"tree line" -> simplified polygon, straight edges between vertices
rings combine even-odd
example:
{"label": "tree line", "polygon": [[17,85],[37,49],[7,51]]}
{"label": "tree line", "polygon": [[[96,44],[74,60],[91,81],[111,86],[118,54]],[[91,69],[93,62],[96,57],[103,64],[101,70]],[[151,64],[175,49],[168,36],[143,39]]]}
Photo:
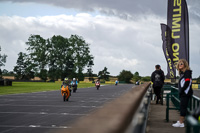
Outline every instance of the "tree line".
{"label": "tree line", "polygon": [[41,78],[42,80],[46,81],[47,77],[51,80],[64,79],[66,76],[70,78],[76,77],[80,80],[84,79],[83,71],[86,66],[88,70],[88,72],[92,71],[92,66],[94,65],[93,61],[94,57],[90,54],[89,44],[85,42],[85,40],[81,37],[77,35],[72,35],[68,38],[63,37],[59,35],[51,37],[52,38],[45,39],[39,35],[31,35],[26,43],[28,47],[27,49],[27,53],[20,52],[18,55],[17,64],[14,68],[14,71],[16,79],[23,80],[28,80],[37,76]]}
{"label": "tree line", "polygon": [[[98,78],[105,81],[109,81],[110,73],[106,67],[97,74],[93,74],[92,67],[94,64],[93,59],[94,61],[94,56],[90,54],[90,50],[89,45],[81,36],[75,35],[71,35],[69,38],[63,37],[59,35],[51,37],[52,38],[45,39],[39,35],[30,35],[26,44],[27,46],[26,53],[20,52],[17,59],[16,66],[14,66],[13,72],[9,72],[6,70],[1,71],[1,66],[5,65],[7,55],[0,55],[0,76],[2,76],[2,72],[12,75],[14,74],[17,80],[30,80],[36,76],[40,78],[45,81],[46,81],[48,77],[51,81],[52,80],[64,79],[66,76],[72,79],[72,78],[76,77],[80,81],[84,80],[85,76],[89,77],[98,76]],[[125,81],[126,83],[130,83],[130,81],[139,81],[137,80],[149,81],[151,77],[141,77],[137,71],[133,74],[130,72],[132,71],[122,70],[117,77],[119,81]],[[84,74],[83,71],[86,67],[87,73]],[[1,46],[0,49],[1,52]]]}
{"label": "tree line", "polygon": [[[14,74],[17,80],[29,80],[37,76],[41,78],[41,79],[45,81],[49,78],[51,80],[64,79],[66,76],[70,78],[77,77],[80,81],[83,80],[85,76],[89,77],[98,76],[98,78],[107,81],[109,80],[110,74],[108,71],[107,67],[103,67],[105,68],[97,74],[93,74],[92,67],[94,64],[93,59],[94,61],[94,56],[90,54],[90,50],[89,45],[81,36],[76,35],[72,35],[68,38],[63,37],[59,35],[51,37],[52,38],[45,39],[39,35],[30,35],[26,44],[28,46],[27,53],[19,52],[17,62],[12,72],[8,72],[5,68],[2,72],[1,66],[5,66],[7,55],[1,53],[1,45],[0,48],[0,79],[2,79],[2,74],[13,76]],[[124,81],[128,84],[131,80],[134,81],[150,81],[150,76],[143,77],[139,76],[138,71],[133,74],[130,72],[132,71],[122,70],[117,77],[119,81]],[[193,78],[200,84],[200,75],[198,78]],[[87,67],[87,73],[83,74],[83,70]]]}

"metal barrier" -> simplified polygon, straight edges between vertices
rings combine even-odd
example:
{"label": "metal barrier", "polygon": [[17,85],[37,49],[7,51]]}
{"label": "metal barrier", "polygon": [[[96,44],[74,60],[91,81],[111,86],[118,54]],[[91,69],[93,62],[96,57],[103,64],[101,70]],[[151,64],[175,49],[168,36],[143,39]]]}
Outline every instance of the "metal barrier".
{"label": "metal barrier", "polygon": [[60,131],[60,132],[79,133],[123,133],[135,133],[139,132],[141,133],[145,133],[147,117],[148,117],[148,106],[150,102],[150,96],[151,89],[149,88],[150,84],[151,83],[145,83],[143,84],[133,88],[132,90],[128,92],[116,99],[108,103],[100,109],[89,115],[85,117],[81,118],[68,129],[64,131]]}
{"label": "metal barrier", "polygon": [[[169,110],[179,110],[179,104],[180,102],[178,94],[179,96],[178,91],[178,89],[176,87],[172,86],[167,86],[169,87],[168,90],[171,90],[169,94],[168,92],[166,95],[166,120],[168,123],[169,119]],[[170,107],[170,98],[171,100],[171,102],[176,106],[174,107]]]}
{"label": "metal barrier", "polygon": [[[189,103],[188,108],[188,112],[189,112],[187,116],[186,117],[186,133],[200,133],[200,122],[197,121],[191,114],[191,112],[195,110],[199,105],[200,107],[200,98],[197,97],[193,95],[190,100]],[[179,97],[179,93],[178,88],[172,86],[171,91],[171,93],[167,94],[167,103],[166,116],[166,120],[169,121],[169,109],[174,109],[179,110],[180,102]],[[172,103],[175,105],[175,108],[169,108],[169,99],[171,98]]]}
{"label": "metal barrier", "polygon": [[171,100],[172,102],[179,111],[180,105],[179,93],[178,88],[177,88],[173,86],[172,85],[171,92],[171,97],[172,95]]}
{"label": "metal barrier", "polygon": [[199,133],[200,131],[200,124],[195,118],[190,115],[186,117],[186,126],[187,124],[186,129],[186,133]]}
{"label": "metal barrier", "polygon": [[[168,123],[169,119],[169,110],[179,110],[179,106],[178,105],[180,102],[180,100],[175,97],[179,94],[177,93],[168,93],[166,99],[166,120]],[[176,107],[170,107],[169,103],[170,101],[169,100],[170,98],[172,102],[175,106]]]}
{"label": "metal barrier", "polygon": [[[169,91],[170,93],[173,85],[175,88],[176,84],[171,84],[167,83],[169,84],[164,84],[161,90],[161,105],[163,105],[163,101],[165,101],[163,99],[167,98],[167,93],[168,95]],[[166,93],[166,91],[167,91],[167,92]]]}
{"label": "metal barrier", "polygon": [[151,102],[152,96],[152,86],[150,86],[147,91],[146,94],[143,99],[143,103],[142,101],[139,108],[138,107],[138,112],[135,114],[129,127],[127,131],[125,132],[128,133],[146,133],[146,127],[148,118],[149,108]]}
{"label": "metal barrier", "polygon": [[[193,95],[191,98],[191,99],[188,106],[189,111],[192,111],[197,108],[200,104],[200,98],[197,97]],[[173,95],[173,97],[172,101],[174,105],[178,108],[179,108],[179,104],[180,102],[178,92],[178,88],[172,86],[171,92],[172,94],[176,94],[177,95]]]}
{"label": "metal barrier", "polygon": [[199,121],[195,119],[191,114],[191,112],[195,110],[196,108],[200,106],[200,98],[197,97],[193,95],[190,101],[189,107],[189,111],[190,111],[188,116],[186,118],[186,126],[187,124],[186,129],[186,133],[200,133],[200,122],[197,122]]}

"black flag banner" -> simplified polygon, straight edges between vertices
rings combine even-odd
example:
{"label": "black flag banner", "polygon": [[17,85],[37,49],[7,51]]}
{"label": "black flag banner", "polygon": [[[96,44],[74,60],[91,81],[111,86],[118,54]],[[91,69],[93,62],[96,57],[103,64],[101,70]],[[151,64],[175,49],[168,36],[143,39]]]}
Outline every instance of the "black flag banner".
{"label": "black flag banner", "polygon": [[170,40],[171,33],[169,27],[165,24],[161,24],[162,37],[163,43],[163,50],[167,63],[167,78],[171,79],[175,79],[176,75],[176,70],[172,62],[172,57],[170,57],[168,51],[170,51],[170,47],[169,47],[171,40],[170,42],[171,38]]}
{"label": "black flag banner", "polygon": [[176,65],[179,59],[186,59],[188,62],[189,64],[189,26],[188,13],[187,4],[185,0],[168,0],[168,7],[167,22],[167,26],[169,27],[171,34],[171,38],[168,51],[169,57],[173,58],[172,59],[173,64]]}

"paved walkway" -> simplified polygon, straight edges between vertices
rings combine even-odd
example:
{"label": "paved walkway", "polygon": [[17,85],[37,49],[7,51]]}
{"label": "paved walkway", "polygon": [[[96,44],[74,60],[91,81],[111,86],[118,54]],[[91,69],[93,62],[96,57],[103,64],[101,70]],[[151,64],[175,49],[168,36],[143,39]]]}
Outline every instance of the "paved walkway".
{"label": "paved walkway", "polygon": [[147,124],[147,129],[146,133],[185,133],[186,128],[178,128],[172,127],[172,124],[176,122],[179,118],[179,112],[175,110],[170,110],[169,113],[169,122],[166,122],[165,118],[166,112],[166,103],[164,100],[164,105],[159,104],[155,104],[155,101],[152,101],[150,107],[149,112],[149,116]]}

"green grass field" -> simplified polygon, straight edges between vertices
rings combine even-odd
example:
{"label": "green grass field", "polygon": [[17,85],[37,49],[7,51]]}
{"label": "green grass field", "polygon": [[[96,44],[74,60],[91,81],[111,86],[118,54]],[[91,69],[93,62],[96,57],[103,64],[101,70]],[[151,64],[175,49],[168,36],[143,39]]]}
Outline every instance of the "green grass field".
{"label": "green grass field", "polygon": [[[13,81],[12,86],[0,86],[0,95],[14,94],[21,93],[26,93],[37,92],[44,91],[59,90],[61,86],[61,82],[52,83],[48,82],[14,82]],[[79,83],[78,85],[78,89],[81,88],[93,87],[95,86],[94,83]]]}

